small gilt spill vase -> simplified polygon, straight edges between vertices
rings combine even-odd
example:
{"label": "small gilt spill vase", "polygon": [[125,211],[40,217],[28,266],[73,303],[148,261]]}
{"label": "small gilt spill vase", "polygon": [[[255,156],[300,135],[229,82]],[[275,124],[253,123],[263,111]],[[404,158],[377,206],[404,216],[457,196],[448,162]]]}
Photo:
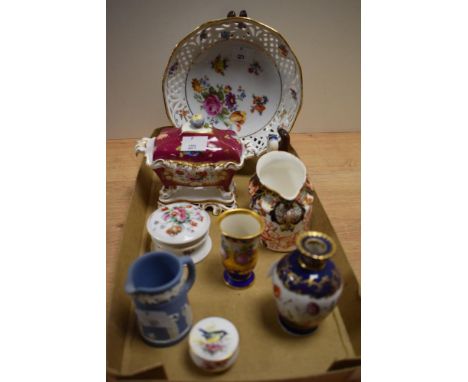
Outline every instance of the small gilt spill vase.
{"label": "small gilt spill vase", "polygon": [[330,260],[336,249],[334,241],[327,235],[314,231],[307,231],[298,235],[296,242],[297,249],[282,258],[274,267],[272,277],[274,295],[276,302],[280,324],[287,332],[297,335],[305,335],[314,332],[320,323],[335,307],[342,292],[343,285],[341,276],[334,262]]}
{"label": "small gilt spill vase", "polygon": [[260,243],[260,236],[264,229],[264,224],[260,216],[256,213],[248,209],[238,208],[223,212],[220,216],[218,222],[221,233],[221,244],[220,248],[222,261],[223,266],[225,270],[223,276],[225,282],[229,287],[241,289],[249,287],[254,282],[255,276],[254,269],[258,260],[258,247]]}

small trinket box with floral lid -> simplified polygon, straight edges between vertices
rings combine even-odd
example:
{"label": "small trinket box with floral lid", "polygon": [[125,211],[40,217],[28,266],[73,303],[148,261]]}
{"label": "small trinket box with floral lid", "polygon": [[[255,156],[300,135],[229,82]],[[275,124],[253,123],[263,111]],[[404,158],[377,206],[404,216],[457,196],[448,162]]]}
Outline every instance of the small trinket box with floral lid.
{"label": "small trinket box with floral lid", "polygon": [[209,235],[210,217],[207,212],[192,204],[184,202],[162,206],[152,213],[149,217],[146,224],[147,230],[152,239],[154,250],[167,251],[180,256],[190,256],[195,264],[201,261],[210,253],[212,245],[211,239]]}

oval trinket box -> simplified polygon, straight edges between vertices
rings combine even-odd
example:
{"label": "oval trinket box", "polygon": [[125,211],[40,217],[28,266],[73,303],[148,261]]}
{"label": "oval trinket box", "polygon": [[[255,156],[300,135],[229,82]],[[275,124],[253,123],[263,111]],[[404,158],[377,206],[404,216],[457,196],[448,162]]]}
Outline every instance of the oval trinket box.
{"label": "oval trinket box", "polygon": [[152,239],[154,250],[162,250],[171,252],[177,255],[186,256],[190,256],[195,263],[197,263],[204,259],[210,252],[212,245],[211,239],[209,235],[210,218],[207,212],[200,208],[190,203],[174,203],[168,205],[162,206],[152,213],[147,221],[147,230]]}
{"label": "oval trinket box", "polygon": [[208,372],[221,372],[226,370],[234,364],[238,356],[239,350],[239,334],[235,326],[229,321],[220,317],[208,317],[195,324],[191,330],[189,336],[189,341],[190,355],[194,363],[200,368]]}

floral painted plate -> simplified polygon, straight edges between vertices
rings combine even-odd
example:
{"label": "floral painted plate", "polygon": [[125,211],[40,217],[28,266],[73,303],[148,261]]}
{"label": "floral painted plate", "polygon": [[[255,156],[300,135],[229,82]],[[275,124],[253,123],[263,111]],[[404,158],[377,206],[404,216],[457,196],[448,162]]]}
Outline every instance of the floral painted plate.
{"label": "floral painted plate", "polygon": [[193,114],[202,113],[207,121],[217,128],[235,130],[248,149],[258,156],[267,149],[269,135],[276,135],[279,127],[288,131],[292,128],[300,108],[302,100],[302,78],[301,69],[296,57],[283,37],[272,28],[246,17],[230,17],[203,24],[183,39],[175,48],[170,58],[163,80],[163,89],[167,114],[176,127],[181,127]]}

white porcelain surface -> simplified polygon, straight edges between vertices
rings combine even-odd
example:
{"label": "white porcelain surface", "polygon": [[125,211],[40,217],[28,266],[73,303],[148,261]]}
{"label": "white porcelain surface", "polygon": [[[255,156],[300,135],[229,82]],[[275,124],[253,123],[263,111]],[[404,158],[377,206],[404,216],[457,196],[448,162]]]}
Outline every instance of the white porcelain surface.
{"label": "white porcelain surface", "polygon": [[159,204],[163,204],[166,205],[183,200],[190,200],[191,203],[205,210],[211,209],[214,215],[218,215],[220,212],[237,207],[234,181],[232,183],[229,191],[224,191],[223,189],[215,187],[186,187],[182,186],[175,188],[170,188],[162,187],[159,194]]}
{"label": "white porcelain surface", "polygon": [[285,199],[290,201],[296,198],[304,185],[306,181],[307,173],[306,168],[302,161],[295,156],[287,152],[281,151],[271,151],[261,157],[258,161],[256,167],[256,172],[262,185],[275,192]]}
{"label": "white porcelain surface", "polygon": [[167,113],[175,127],[180,127],[194,114],[201,113],[218,128],[235,130],[250,152],[259,155],[267,150],[269,135],[276,134],[279,127],[290,130],[298,114],[302,100],[302,74],[297,59],[284,38],[272,29],[254,20],[243,18],[229,18],[211,22],[201,26],[185,38],[177,46],[170,58],[163,80],[163,90]]}
{"label": "white porcelain surface", "polygon": [[204,210],[192,204],[183,202],[170,204],[159,208],[151,214],[147,221],[147,229],[153,240],[164,245],[175,246],[187,246],[199,240],[208,233],[210,222],[210,217]]}
{"label": "white porcelain surface", "polygon": [[229,321],[220,317],[208,317],[196,323],[191,330],[189,336],[189,343],[190,355],[195,364],[206,371],[213,372],[217,372],[225,370],[230,367],[234,363],[238,356],[239,350],[239,334],[235,326]]}
{"label": "white porcelain surface", "polygon": [[[236,40],[220,41],[210,49],[203,52],[193,62],[189,70],[186,85],[186,91],[188,106],[192,113],[202,113],[206,121],[217,128],[235,130],[240,138],[250,135],[258,131],[272,119],[279,105],[281,98],[281,78],[274,62],[270,56],[256,46],[244,41]],[[223,89],[223,96],[230,94],[234,95],[232,108],[227,107],[225,101],[224,106],[228,112],[226,116],[209,114],[202,102],[207,98],[202,96],[200,92],[195,91],[192,81],[199,81],[200,85],[205,82],[205,88],[212,86]],[[256,110],[253,101],[253,95],[267,98],[267,102],[261,102],[257,109],[265,109],[260,112]],[[245,122],[236,124],[228,117],[240,114],[244,116]],[[212,68],[212,64],[221,61],[226,63],[226,68],[217,71]],[[256,73],[249,73],[249,67],[256,62]],[[228,92],[224,92],[226,86],[232,89]]]}
{"label": "white porcelain surface", "polygon": [[180,248],[172,246],[166,245],[153,241],[153,249],[158,250],[167,251],[180,256],[190,256],[194,263],[198,263],[202,261],[210,252],[212,247],[212,242],[211,237],[207,234],[205,238],[198,242],[194,245],[188,247],[184,247]]}

